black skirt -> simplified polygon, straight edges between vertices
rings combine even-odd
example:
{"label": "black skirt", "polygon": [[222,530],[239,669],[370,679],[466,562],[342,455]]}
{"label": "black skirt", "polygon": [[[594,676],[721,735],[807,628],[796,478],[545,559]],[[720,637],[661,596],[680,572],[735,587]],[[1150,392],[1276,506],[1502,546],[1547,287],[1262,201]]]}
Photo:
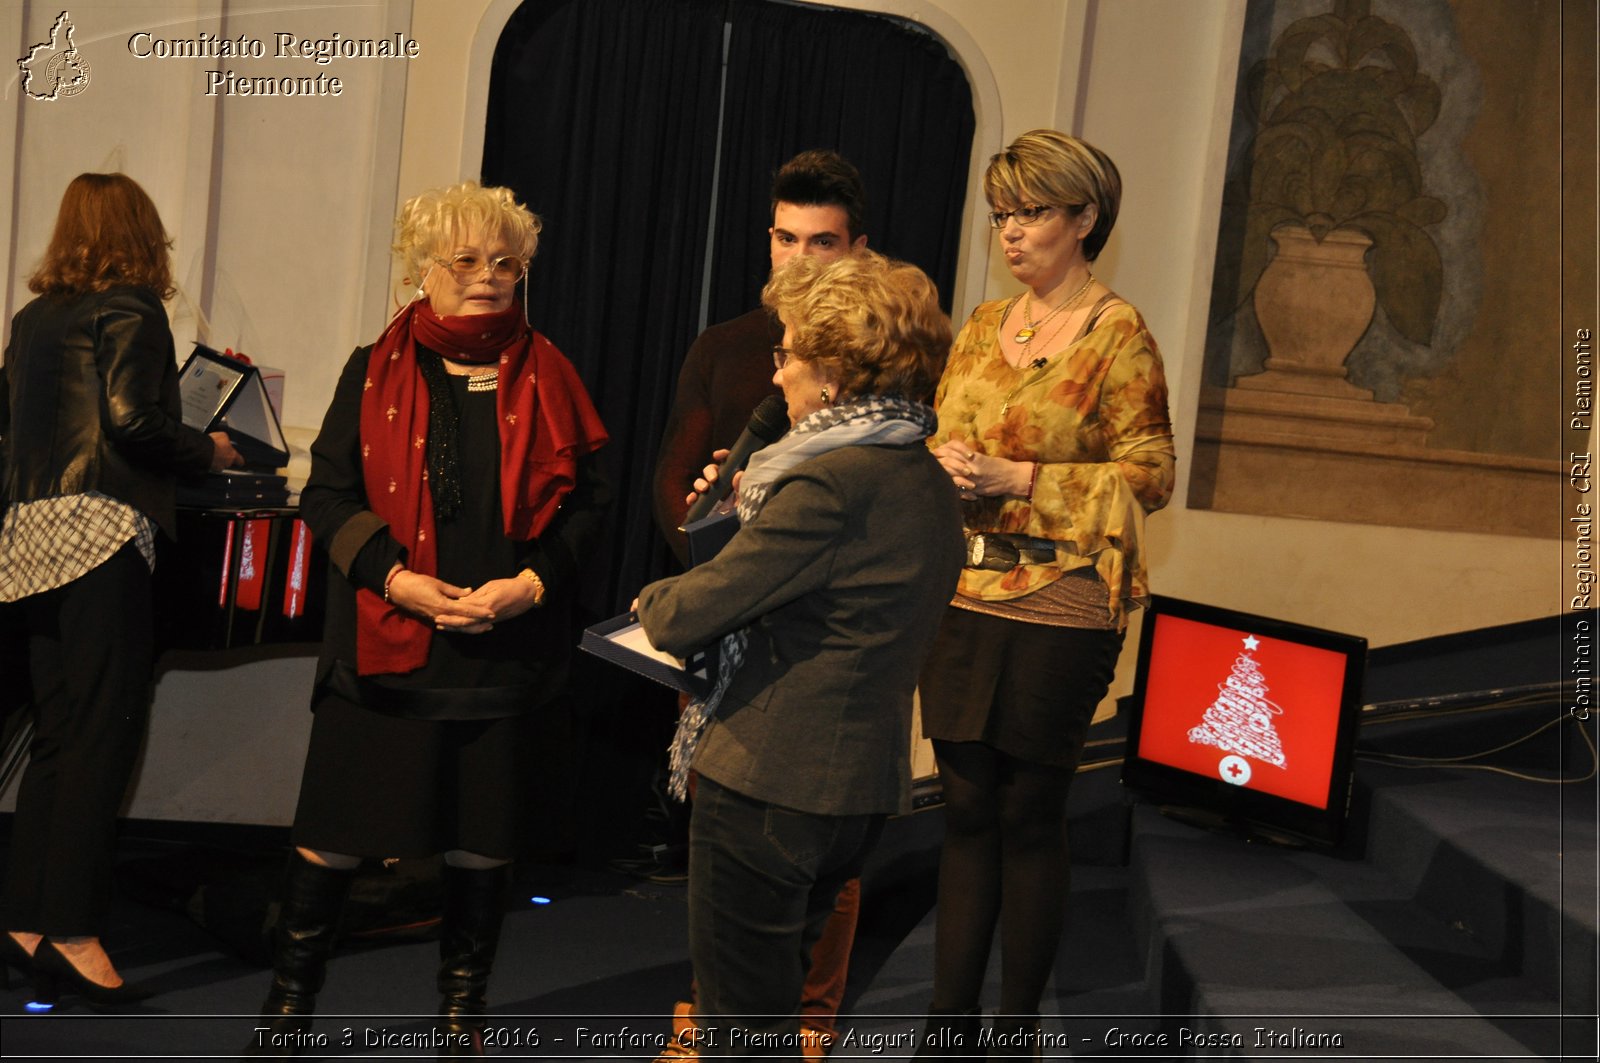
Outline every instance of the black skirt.
{"label": "black skirt", "polygon": [[947,610],[920,678],[922,730],[927,738],[955,742],[981,742],[1025,762],[1074,768],[1081,756],[1088,726],[1114,675],[1123,640],[1119,631],[1052,626],[1013,620],[951,606]]}
{"label": "black skirt", "polygon": [[430,720],[395,717],[367,709],[328,691],[317,702],[292,836],[295,846],[373,858],[417,858],[457,849],[496,859],[513,859],[521,845],[520,811],[526,800],[519,765],[523,760],[523,716],[483,720]]}

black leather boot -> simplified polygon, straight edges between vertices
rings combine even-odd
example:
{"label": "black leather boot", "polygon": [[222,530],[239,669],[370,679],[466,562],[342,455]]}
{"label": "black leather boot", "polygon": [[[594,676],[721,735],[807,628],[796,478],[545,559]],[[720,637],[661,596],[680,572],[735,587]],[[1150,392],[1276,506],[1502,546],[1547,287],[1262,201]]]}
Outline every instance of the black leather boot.
{"label": "black leather boot", "polygon": [[439,1048],[439,1059],[466,1059],[485,1055],[482,1040],[486,1002],[486,989],[498,945],[505,908],[505,897],[511,874],[510,864],[488,869],[471,869],[446,865],[444,869],[444,910],[440,933],[440,966],[437,983],[441,996],[438,1030],[448,1038]]}
{"label": "black leather boot", "polygon": [[273,932],[273,981],[260,1012],[262,1020],[243,1054],[245,1058],[288,1059],[299,1055],[305,1046],[318,993],[324,982],[327,962],[332,952],[339,920],[355,869],[337,869],[313,864],[292,850],[288,858],[278,919]]}
{"label": "black leather boot", "polygon": [[986,1052],[979,1042],[982,1029],[983,1015],[981,1006],[963,1010],[930,1008],[924,1029],[917,1043],[915,1057],[921,1059],[983,1059]]}

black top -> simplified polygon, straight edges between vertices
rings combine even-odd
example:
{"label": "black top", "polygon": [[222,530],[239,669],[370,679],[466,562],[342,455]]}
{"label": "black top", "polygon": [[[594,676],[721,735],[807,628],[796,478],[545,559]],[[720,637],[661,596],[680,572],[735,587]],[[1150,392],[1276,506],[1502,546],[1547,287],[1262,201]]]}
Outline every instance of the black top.
{"label": "black top", "polygon": [[[496,391],[469,391],[467,376],[448,377],[459,417],[457,447],[460,459],[461,506],[453,518],[437,520],[435,531],[439,579],[469,588],[531,568],[547,587],[544,604],[478,635],[434,631],[427,663],[415,672],[362,678],[356,674],[355,592],[361,586],[381,595],[388,571],[405,551],[382,524],[349,556],[330,547],[332,566],[324,645],[317,677],[317,693],[326,687],[371,709],[402,716],[435,719],[479,719],[514,715],[544,703],[560,689],[574,637],[570,627],[571,590],[583,546],[595,541],[610,495],[593,454],[579,460],[576,485],[541,538],[523,543],[505,537],[501,502]],[[369,348],[360,348],[348,361],[313,451],[313,470],[302,497],[302,515],[319,541],[330,545],[343,527],[369,521],[360,466],[359,408]],[[438,357],[422,348],[418,357]]]}

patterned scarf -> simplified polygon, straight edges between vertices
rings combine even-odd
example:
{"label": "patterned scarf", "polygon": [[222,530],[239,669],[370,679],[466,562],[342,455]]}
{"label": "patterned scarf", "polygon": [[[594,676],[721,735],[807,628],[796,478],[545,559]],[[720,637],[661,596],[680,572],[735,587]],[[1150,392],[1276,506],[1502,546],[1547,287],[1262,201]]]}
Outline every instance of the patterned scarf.
{"label": "patterned scarf", "polygon": [[[498,365],[497,410],[503,532],[510,540],[529,541],[543,532],[574,485],[577,459],[599,448],[607,439],[606,431],[571,363],[544,337],[527,326],[520,306],[493,314],[439,317],[420,299],[403,308],[370,351],[360,416],[364,484],[369,508],[388,523],[391,535],[406,548],[409,569],[437,576],[434,503],[428,475],[431,399],[419,366],[419,344],[455,362]],[[410,672],[427,663],[433,624],[395,608],[378,594],[362,588],[357,595],[357,667],[360,675]]]}
{"label": "patterned scarf", "polygon": [[[805,461],[845,446],[904,445],[925,439],[936,427],[936,416],[930,407],[891,394],[850,400],[812,413],[777,442],[757,452],[750,459],[741,480],[736,507],[742,526],[752,525],[780,481]],[[748,628],[724,635],[719,648],[717,677],[710,693],[693,700],[681,714],[670,748],[669,793],[680,801],[686,800],[688,775],[695,749],[744,658],[748,643]]]}

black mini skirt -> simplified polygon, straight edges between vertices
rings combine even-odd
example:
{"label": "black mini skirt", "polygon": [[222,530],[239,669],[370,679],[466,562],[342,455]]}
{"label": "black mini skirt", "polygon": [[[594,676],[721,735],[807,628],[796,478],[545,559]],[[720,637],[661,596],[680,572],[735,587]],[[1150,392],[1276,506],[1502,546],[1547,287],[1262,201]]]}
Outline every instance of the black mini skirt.
{"label": "black mini skirt", "polygon": [[1123,632],[1029,623],[951,606],[947,610],[920,678],[922,730],[927,738],[955,742],[982,742],[1021,761],[1075,769],[1095,710],[1105,696],[1114,675],[1123,640]]}

